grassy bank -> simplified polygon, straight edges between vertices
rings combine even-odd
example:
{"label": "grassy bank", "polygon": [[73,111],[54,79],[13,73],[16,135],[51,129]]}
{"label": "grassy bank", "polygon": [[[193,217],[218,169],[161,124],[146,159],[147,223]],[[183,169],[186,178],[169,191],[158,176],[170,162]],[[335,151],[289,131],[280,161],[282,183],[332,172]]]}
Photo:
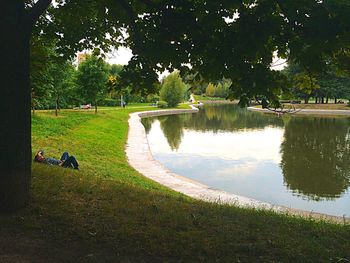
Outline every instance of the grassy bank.
{"label": "grassy bank", "polygon": [[49,112],[39,113],[33,117],[33,150],[44,149],[47,155],[59,157],[63,151],[68,151],[76,156],[80,163],[80,171],[73,170],[33,163],[33,180],[32,201],[30,207],[14,215],[0,216],[0,262],[199,262],[300,262],[347,262],[350,258],[350,227],[282,216],[265,211],[257,211],[207,203],[190,199],[149,180],[140,175],[128,165],[124,151],[128,128],[127,123],[129,112],[147,110],[151,108],[136,107],[123,109],[103,109],[96,115],[91,112],[63,111],[58,118]]}

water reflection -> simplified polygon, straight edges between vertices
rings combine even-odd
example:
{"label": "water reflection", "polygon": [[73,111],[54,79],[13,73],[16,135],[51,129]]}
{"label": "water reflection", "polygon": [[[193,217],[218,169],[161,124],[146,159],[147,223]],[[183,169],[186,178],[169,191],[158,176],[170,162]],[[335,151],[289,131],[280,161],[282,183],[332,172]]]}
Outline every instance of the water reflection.
{"label": "water reflection", "polygon": [[324,198],[333,198],[338,197],[347,190],[350,184],[350,147],[349,128],[350,120],[343,118],[339,119],[319,118],[292,118],[285,127],[284,140],[281,146],[282,159],[281,164],[285,182],[288,188],[295,192],[316,200]]}
{"label": "water reflection", "polygon": [[212,132],[225,131],[250,130],[262,129],[268,126],[277,127],[283,127],[283,120],[274,116],[258,114],[242,109],[235,105],[215,105],[202,108],[199,113],[190,115],[191,117],[186,120],[184,124],[185,128],[200,131],[214,131]]}
{"label": "water reflection", "polygon": [[183,134],[184,120],[187,116],[174,115],[172,116],[163,116],[160,120],[160,126],[167,140],[169,145],[172,150],[176,150],[179,148]]}
{"label": "water reflection", "polygon": [[275,115],[255,113],[230,105],[208,106],[194,114],[163,116],[155,118],[147,118],[142,120],[148,134],[148,138],[154,157],[174,172],[206,184],[210,186],[271,203],[338,215],[350,214],[350,118],[313,118],[289,116],[280,118]]}

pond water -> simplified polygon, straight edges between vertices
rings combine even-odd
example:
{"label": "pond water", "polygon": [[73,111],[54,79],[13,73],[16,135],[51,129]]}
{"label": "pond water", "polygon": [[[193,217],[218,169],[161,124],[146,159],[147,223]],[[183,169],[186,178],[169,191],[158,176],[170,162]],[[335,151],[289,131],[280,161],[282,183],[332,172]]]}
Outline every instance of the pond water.
{"label": "pond water", "polygon": [[350,217],[350,118],[344,118],[288,116],[279,117],[275,115],[251,112],[233,105],[207,105],[197,113],[156,117],[142,119],[145,128],[152,153],[155,159],[177,174],[193,179],[214,188],[274,204],[333,215]]}

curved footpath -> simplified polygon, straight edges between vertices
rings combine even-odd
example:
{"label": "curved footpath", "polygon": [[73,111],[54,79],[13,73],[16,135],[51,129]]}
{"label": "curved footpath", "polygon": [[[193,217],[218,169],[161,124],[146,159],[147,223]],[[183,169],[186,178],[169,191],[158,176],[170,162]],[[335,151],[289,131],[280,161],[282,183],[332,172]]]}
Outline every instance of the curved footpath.
{"label": "curved footpath", "polygon": [[149,178],[167,187],[196,199],[224,204],[236,205],[242,207],[261,209],[268,209],[280,213],[327,220],[340,223],[350,222],[350,218],[346,218],[305,211],[269,204],[249,198],[233,194],[213,188],[174,173],[169,170],[153,158],[144,127],[141,122],[141,117],[149,117],[167,115],[189,113],[195,113],[199,110],[192,106],[192,109],[178,110],[162,110],[138,112],[130,114],[129,123],[129,130],[126,148],[126,152],[129,164],[140,173]]}
{"label": "curved footpath", "polygon": [[[331,110],[313,109],[297,109],[295,110],[297,111],[290,114],[307,115],[329,115],[333,116],[337,115],[346,116],[350,116],[350,110]],[[276,112],[266,109],[259,108],[253,107],[248,107],[247,109],[252,111],[265,113],[269,113],[276,114]]]}

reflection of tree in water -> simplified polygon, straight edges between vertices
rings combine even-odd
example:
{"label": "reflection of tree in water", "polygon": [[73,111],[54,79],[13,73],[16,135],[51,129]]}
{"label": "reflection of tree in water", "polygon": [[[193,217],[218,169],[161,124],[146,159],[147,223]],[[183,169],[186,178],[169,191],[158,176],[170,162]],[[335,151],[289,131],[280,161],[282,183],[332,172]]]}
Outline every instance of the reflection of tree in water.
{"label": "reflection of tree in water", "polygon": [[186,116],[176,115],[173,115],[169,116],[163,116],[158,118],[160,122],[160,126],[167,140],[169,145],[172,150],[178,150],[179,146],[180,146],[182,137],[183,137],[183,126]]}
{"label": "reflection of tree in water", "polygon": [[285,183],[291,190],[315,200],[328,199],[332,199],[340,196],[350,186],[350,128],[349,130],[350,119],[339,119],[315,118],[312,120],[305,118],[293,118],[288,123],[285,129],[284,140],[281,147],[282,158],[281,167],[283,171]]}
{"label": "reflection of tree in water", "polygon": [[192,114],[190,118],[184,124],[186,128],[203,131],[211,131],[215,132],[222,131],[232,131],[246,129],[262,129],[268,126],[279,127],[283,127],[283,120],[274,115],[268,114],[263,114],[251,112],[245,109],[242,109],[235,105],[219,105],[215,106],[207,106],[202,109],[196,114]]}
{"label": "reflection of tree in water", "polygon": [[266,115],[252,112],[240,108],[235,105],[229,104],[231,105],[215,105],[207,106],[200,110],[198,113],[178,115],[162,116],[154,118],[146,118],[142,119],[142,122],[145,127],[147,133],[150,131],[153,121],[157,119],[160,121],[160,125],[171,149],[176,150],[179,148],[183,134],[183,128],[199,131],[211,131],[215,132],[222,131],[233,131],[245,129],[262,129],[268,126],[279,127],[283,127],[283,121],[282,119],[270,114]]}
{"label": "reflection of tree in water", "polygon": [[148,118],[143,118],[142,117],[141,122],[143,125],[147,134],[148,134],[151,129],[153,122],[157,119],[152,117],[146,117]]}

